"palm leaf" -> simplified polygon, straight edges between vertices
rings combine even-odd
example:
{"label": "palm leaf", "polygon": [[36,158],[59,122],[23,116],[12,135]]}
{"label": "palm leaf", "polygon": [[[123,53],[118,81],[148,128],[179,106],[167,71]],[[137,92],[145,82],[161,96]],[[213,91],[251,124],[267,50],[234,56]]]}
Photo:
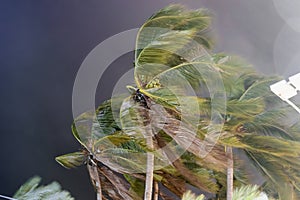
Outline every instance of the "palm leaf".
{"label": "palm leaf", "polygon": [[[299,191],[290,183],[294,181],[296,176],[298,181],[298,176],[300,176],[296,173],[295,172],[291,177],[291,170],[289,173],[289,168],[293,166],[289,165],[285,165],[283,164],[283,160],[277,157],[272,156],[268,154],[262,153],[255,153],[248,151],[247,152],[247,153],[249,157],[257,167],[260,171],[268,180],[268,181],[272,183],[273,187],[275,187],[280,199],[298,199],[298,195]],[[296,158],[293,159],[299,161],[295,161],[298,162],[300,161]],[[297,168],[296,171],[298,171]]]}
{"label": "palm leaf", "polygon": [[161,10],[155,14],[141,27],[137,36],[135,63],[136,66],[135,71],[135,79],[139,88],[148,83],[156,74],[165,70],[169,67],[173,67],[190,59],[194,51],[199,52],[199,44],[210,47],[210,42],[205,35],[205,31],[208,27],[210,23],[210,18],[206,11],[202,10],[195,10],[197,11],[188,10],[178,5],[173,5]]}
{"label": "palm leaf", "polygon": [[260,193],[258,189],[258,186],[254,185],[246,185],[248,186],[243,186],[234,190],[233,196],[233,200],[242,200],[240,199],[247,200],[254,200],[259,197]]}
{"label": "palm leaf", "polygon": [[190,191],[188,191],[185,193],[184,194],[182,198],[182,200],[204,200],[205,196],[203,195],[201,195],[197,196]]}
{"label": "palm leaf", "polygon": [[55,159],[59,164],[68,169],[73,168],[79,167],[80,166],[84,164],[87,160],[87,152],[83,151],[78,151],[80,152],[76,152],[70,153],[56,157]]}
{"label": "palm leaf", "polygon": [[53,182],[45,186],[39,186],[41,179],[40,177],[35,176],[27,181],[27,182],[20,187],[13,197],[19,200],[38,200],[43,199],[48,200],[57,199],[72,200],[74,199],[70,194],[69,192],[62,190],[60,185],[56,182]]}
{"label": "palm leaf", "polygon": [[[257,80],[250,86],[245,91],[239,99],[246,99],[260,97],[268,98],[272,98],[276,97],[272,94],[269,88],[270,85],[279,80],[279,78],[277,77],[269,77],[271,78],[264,77],[262,80],[262,78]],[[272,101],[274,102],[274,98]]]}

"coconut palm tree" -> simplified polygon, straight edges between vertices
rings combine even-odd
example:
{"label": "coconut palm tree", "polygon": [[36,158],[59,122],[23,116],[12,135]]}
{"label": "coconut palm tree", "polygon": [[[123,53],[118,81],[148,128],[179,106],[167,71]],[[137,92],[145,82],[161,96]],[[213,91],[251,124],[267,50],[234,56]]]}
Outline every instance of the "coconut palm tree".
{"label": "coconut palm tree", "polygon": [[[171,5],[159,11],[147,20],[140,29],[137,36],[135,58],[135,86],[127,86],[131,93],[128,97],[121,95],[103,103],[95,112],[84,113],[75,120],[72,130],[75,137],[83,145],[83,150],[55,158],[59,163],[70,168],[87,162],[93,183],[102,199],[148,199],[160,197],[164,199],[175,199],[174,195],[180,198],[187,189],[187,185],[191,185],[205,192],[215,195],[212,199],[226,199],[232,199],[232,188],[252,183],[251,173],[258,173],[264,183],[261,189],[279,199],[299,199],[299,154],[300,150],[299,123],[288,125],[285,120],[291,110],[269,91],[269,85],[279,80],[278,77],[266,77],[259,74],[237,57],[213,53],[210,30],[210,14],[205,10],[189,10],[179,5]],[[166,193],[168,189],[172,194]]]}

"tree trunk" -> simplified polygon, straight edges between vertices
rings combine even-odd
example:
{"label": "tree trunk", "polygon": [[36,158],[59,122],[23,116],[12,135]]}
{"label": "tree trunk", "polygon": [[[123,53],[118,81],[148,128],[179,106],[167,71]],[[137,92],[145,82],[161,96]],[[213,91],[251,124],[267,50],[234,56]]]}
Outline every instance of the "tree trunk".
{"label": "tree trunk", "polygon": [[234,166],[233,160],[233,156],[232,147],[228,147],[226,148],[227,162],[227,200],[232,200],[233,194],[233,164]]}
{"label": "tree trunk", "polygon": [[97,168],[97,164],[92,160],[91,159],[92,163],[93,164],[87,164],[88,171],[90,176],[91,181],[95,188],[97,193],[97,200],[102,200],[102,193],[101,182],[99,176],[98,170]]}
{"label": "tree trunk", "polygon": [[153,200],[158,200],[159,192],[159,186],[157,181],[154,181],[154,189]]}
{"label": "tree trunk", "polygon": [[[151,200],[152,198],[153,184],[153,180],[154,162],[154,157],[153,153],[149,153],[148,151],[147,156],[147,161],[146,178],[145,187],[144,200]],[[147,144],[150,149],[154,148],[153,147],[153,141],[152,136],[153,135],[149,134],[146,139],[147,140]]]}

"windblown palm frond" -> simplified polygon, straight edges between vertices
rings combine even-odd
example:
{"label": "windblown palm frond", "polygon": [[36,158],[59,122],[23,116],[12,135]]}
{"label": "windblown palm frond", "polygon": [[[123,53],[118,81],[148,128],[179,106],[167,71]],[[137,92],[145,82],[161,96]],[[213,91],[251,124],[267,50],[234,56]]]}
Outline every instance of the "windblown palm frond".
{"label": "windblown palm frond", "polygon": [[74,200],[74,198],[70,195],[71,194],[67,191],[62,190],[60,185],[56,182],[52,182],[52,183],[45,186],[39,186],[41,179],[40,177],[35,176],[22,185],[12,198],[14,198],[20,200],[38,200],[42,199],[49,200],[55,199],[68,200]]}
{"label": "windblown palm frond", "polygon": [[190,191],[188,191],[185,193],[184,194],[182,198],[182,200],[204,200],[205,196],[203,195],[201,195],[197,196]]}
{"label": "windblown palm frond", "polygon": [[247,200],[254,200],[259,197],[260,193],[261,192],[257,189],[260,188],[256,185],[246,185],[248,186],[243,186],[234,190],[233,196],[233,200],[242,200],[240,199]]}
{"label": "windblown palm frond", "polygon": [[142,27],[141,27],[137,36],[135,59],[135,79],[138,87],[145,86],[155,76],[171,67],[173,67],[199,56],[199,54],[204,55],[206,52],[201,48],[211,48],[211,43],[207,33],[207,31],[210,25],[211,18],[206,10],[188,10],[182,6],[178,5],[172,5],[159,11],[146,21]]}

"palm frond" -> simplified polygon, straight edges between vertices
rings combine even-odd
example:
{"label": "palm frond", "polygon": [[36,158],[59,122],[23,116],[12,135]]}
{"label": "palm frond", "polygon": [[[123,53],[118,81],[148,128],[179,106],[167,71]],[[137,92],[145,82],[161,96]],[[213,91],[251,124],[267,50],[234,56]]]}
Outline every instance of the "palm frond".
{"label": "palm frond", "polygon": [[188,192],[185,192],[182,198],[182,200],[204,200],[205,196],[202,194],[198,196],[197,196],[190,191],[186,191]]}
{"label": "palm frond", "polygon": [[233,195],[233,200],[242,200],[240,199],[247,200],[254,200],[259,197],[260,193],[260,192],[257,185],[245,185],[247,186],[243,186],[234,190]]}
{"label": "palm frond", "polygon": [[60,185],[56,182],[53,182],[45,186],[39,186],[41,179],[40,177],[35,176],[27,181],[27,182],[20,187],[13,197],[19,200],[36,200],[43,199],[48,200],[57,199],[74,200],[74,199],[70,194],[69,192],[62,190]]}
{"label": "palm frond", "polygon": [[248,149],[254,150],[258,152],[263,152],[274,155],[275,156],[284,157],[282,156],[298,157],[300,153],[300,142],[282,139],[269,136],[261,136],[252,134],[250,135],[246,135],[239,140],[244,144],[246,144]]}
{"label": "palm frond", "polygon": [[[138,86],[143,86],[149,82],[155,75],[165,70],[169,67],[172,67],[191,59],[192,55],[199,54],[199,46],[208,47],[208,49],[211,45],[205,31],[210,26],[210,17],[207,13],[207,11],[201,10],[188,10],[181,6],[177,5],[171,5],[155,14],[141,27],[137,36],[136,48],[135,65],[136,65],[135,78]],[[149,73],[150,70],[153,73]]]}
{"label": "palm frond", "polygon": [[79,167],[80,166],[84,164],[87,160],[87,152],[81,151],[77,152],[76,152],[65,154],[66,155],[57,156],[55,159],[59,164],[68,169],[73,168]]}
{"label": "palm frond", "polygon": [[[276,190],[281,200],[288,199],[295,200],[299,198],[299,191],[292,183],[299,180],[299,176],[298,172],[299,166],[297,165],[295,166],[291,163],[287,162],[277,157],[264,153],[255,153],[247,151],[249,157],[257,167],[257,168],[268,180]],[[294,163],[299,163],[299,159],[293,157]],[[290,170],[293,169],[295,170]]]}
{"label": "palm frond", "polygon": [[272,93],[269,88],[270,85],[279,80],[279,77],[265,77],[257,80],[247,88],[240,98],[239,98],[240,100],[245,99],[260,97],[269,98],[273,98],[272,100],[274,103],[274,97],[276,97]]}

